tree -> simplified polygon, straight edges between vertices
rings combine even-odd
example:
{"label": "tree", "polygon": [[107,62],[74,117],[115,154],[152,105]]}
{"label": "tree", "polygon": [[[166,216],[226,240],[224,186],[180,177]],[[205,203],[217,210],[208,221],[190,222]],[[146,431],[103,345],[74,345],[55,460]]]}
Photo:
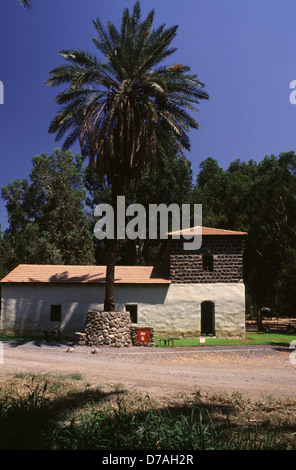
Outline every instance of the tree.
{"label": "tree", "polygon": [[[68,85],[68,87],[56,96],[55,102],[63,107],[50,124],[49,133],[56,133],[56,139],[60,140],[68,133],[63,146],[64,150],[70,147],[77,139],[80,143],[82,154],[89,157],[90,165],[95,168],[101,180],[106,179],[111,188],[115,222],[116,214],[117,195],[122,195],[132,181],[138,181],[148,163],[153,171],[157,149],[162,149],[165,155],[169,156],[176,143],[186,149],[191,149],[188,135],[189,129],[198,129],[199,125],[192,115],[200,99],[208,99],[208,95],[204,90],[204,85],[198,80],[197,76],[190,73],[190,68],[179,63],[171,66],[161,65],[163,61],[172,55],[176,49],[169,46],[176,35],[177,26],[166,29],[165,24],[153,30],[154,10],[142,21],[140,7],[136,1],[131,15],[127,8],[123,12],[120,31],[116,28],[112,22],[108,22],[106,30],[99,19],[92,21],[98,36],[94,38],[94,44],[106,60],[101,61],[95,56],[81,50],[65,50],[60,53],[67,63],[52,70],[46,85],[53,86]],[[114,273],[117,247],[116,238],[109,240],[104,310],[114,310]]]}
{"label": "tree", "polygon": [[[9,241],[1,231],[0,236],[0,279],[2,279],[11,269],[11,268],[15,266],[14,264],[11,264],[12,259],[14,258],[14,254],[13,250]],[[1,287],[0,290],[1,292]]]}
{"label": "tree", "polygon": [[31,7],[31,0],[18,0],[18,2],[24,9],[28,11]]}
{"label": "tree", "polygon": [[287,152],[279,155],[266,156],[259,164],[251,160],[247,163],[236,160],[230,164],[227,170],[220,168],[217,162],[210,158],[201,163],[196,186],[193,193],[193,202],[203,204],[203,220],[205,224],[220,228],[247,231],[248,236],[244,244],[244,274],[248,297],[256,309],[259,319],[261,307],[269,307],[275,312],[282,314],[293,311],[296,297],[296,273],[294,260],[296,259],[296,156],[294,152]]}
{"label": "tree", "polygon": [[224,170],[220,168],[216,160],[212,158],[209,158],[200,163],[200,170],[197,176],[197,182],[194,188],[192,198],[192,203],[202,204],[203,225],[224,228],[224,225],[228,223],[225,221],[224,200],[225,202],[224,196],[226,180]]}
{"label": "tree", "polygon": [[[280,154],[278,158],[274,155],[267,156],[258,164],[257,173],[254,183],[252,198],[254,209],[252,215],[251,234],[247,256],[253,253],[254,265],[248,264],[248,277],[258,299],[258,304],[262,306],[264,299],[273,310],[282,314],[289,312],[295,313],[295,307],[291,299],[295,298],[295,269],[292,262],[296,254],[296,156],[293,151]],[[261,283],[261,290],[258,289]],[[266,297],[262,299],[262,294]]]}
{"label": "tree", "polygon": [[9,226],[3,236],[4,241],[8,243],[12,250],[10,257],[10,269],[19,263],[46,264],[93,264],[94,260],[93,245],[93,238],[90,227],[91,220],[85,208],[86,191],[84,185],[82,166],[84,162],[80,154],[74,158],[70,151],[64,152],[57,149],[48,158],[44,153],[33,158],[33,167],[30,174],[30,180],[17,180],[2,188],[2,197],[5,201],[8,214]]}
{"label": "tree", "polygon": [[[171,161],[167,159],[165,155],[159,154],[155,162],[154,171],[152,176],[149,166],[144,170],[140,180],[136,186],[131,185],[125,192],[125,198],[126,206],[133,204],[140,204],[145,208],[147,216],[146,221],[146,238],[133,240],[126,239],[117,241],[117,263],[123,265],[153,265],[160,264],[162,261],[160,250],[163,240],[153,240],[149,239],[149,204],[164,204],[168,206],[172,204],[178,204],[181,210],[181,205],[189,202],[191,197],[192,185],[192,172],[190,162],[178,154],[173,157]],[[85,182],[89,196],[86,201],[93,213],[96,205],[103,203],[111,204],[111,194],[110,187],[105,183],[101,183],[97,177],[89,172],[88,166],[86,169]],[[106,240],[99,240],[95,239],[96,255],[96,260],[98,264],[106,264]],[[171,224],[168,229],[171,230]]]}

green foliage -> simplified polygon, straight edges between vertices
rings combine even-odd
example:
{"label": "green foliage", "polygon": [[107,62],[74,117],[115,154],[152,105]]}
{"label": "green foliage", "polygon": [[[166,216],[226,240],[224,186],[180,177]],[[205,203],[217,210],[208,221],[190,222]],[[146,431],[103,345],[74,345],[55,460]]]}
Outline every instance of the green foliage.
{"label": "green foliage", "polygon": [[49,129],[59,141],[67,133],[63,148],[67,149],[78,139],[81,146],[82,154],[89,156],[92,164],[96,159],[98,173],[102,181],[106,176],[108,183],[120,184],[121,189],[134,179],[138,180],[148,163],[153,167],[157,151],[160,149],[168,156],[176,143],[189,150],[188,130],[200,127],[192,115],[201,99],[209,99],[203,85],[194,74],[190,73],[190,68],[181,64],[175,64],[171,66],[162,65],[163,61],[172,55],[176,49],[170,46],[176,35],[177,26],[166,28],[164,24],[157,29],[153,29],[154,9],[142,21],[140,4],[136,1],[131,14],[127,8],[123,11],[120,30],[110,20],[105,28],[98,17],[93,23],[97,35],[93,41],[99,53],[98,57],[79,50],[63,50],[60,54],[66,63],[52,70],[46,85],[53,86],[68,85],[66,89],[56,96],[55,100],[62,108],[52,122]]}
{"label": "green foliage", "polygon": [[[148,165],[137,185],[130,185],[125,192],[125,198],[126,206],[133,204],[141,204],[146,210],[147,235],[146,239],[128,240],[130,239],[118,240],[117,253],[117,264],[126,265],[154,265],[162,262],[160,251],[162,240],[150,240],[148,228],[149,222],[149,204],[164,204],[168,206],[172,204],[180,205],[188,202],[191,196],[192,188],[192,172],[190,162],[180,155],[176,155],[169,159],[164,155],[160,153],[156,160],[153,173],[150,170],[150,166]],[[103,203],[111,204],[111,193],[110,186],[106,183],[100,182],[99,178],[92,174],[87,167],[86,172],[86,186],[89,196],[87,201],[93,212],[95,205]],[[99,264],[106,264],[107,260],[106,240],[100,241],[95,239],[96,261]],[[130,218],[127,217],[127,223]]]}
{"label": "green foliage", "polygon": [[7,394],[2,395],[0,401],[0,450],[19,450],[36,449],[40,448],[38,441],[42,441],[43,435],[49,428],[49,424],[47,418],[47,401],[46,394],[47,384],[36,383],[33,378],[28,386],[28,390],[25,394],[18,396]]}
{"label": "green foliage", "polygon": [[5,268],[10,268],[20,263],[43,264],[90,264],[94,262],[93,249],[93,237],[90,230],[90,218],[85,208],[86,193],[83,177],[83,161],[80,155],[73,156],[71,152],[63,152],[57,149],[48,157],[44,154],[34,157],[32,161],[33,165],[30,175],[30,182],[26,180],[17,180],[2,188],[2,197],[5,201],[8,214],[9,226],[3,235],[2,245],[11,247],[6,259]]}
{"label": "green foliage", "polygon": [[296,283],[295,263],[296,251],[296,159],[294,151],[280,154],[278,158],[273,155],[267,156],[258,164],[251,160],[247,163],[237,160],[231,163],[227,170],[221,169],[216,161],[210,158],[201,163],[196,185],[194,189],[192,201],[203,205],[203,224],[220,228],[247,231],[248,235],[244,249],[244,276],[249,300],[258,309],[264,306],[272,308],[275,313],[295,315]]}

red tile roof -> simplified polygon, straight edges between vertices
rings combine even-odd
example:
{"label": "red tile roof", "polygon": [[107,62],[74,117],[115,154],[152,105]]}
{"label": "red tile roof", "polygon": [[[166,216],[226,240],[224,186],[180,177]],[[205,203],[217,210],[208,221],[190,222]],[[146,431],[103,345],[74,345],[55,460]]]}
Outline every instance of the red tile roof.
{"label": "red tile roof", "polygon": [[[106,266],[94,266],[44,265],[28,265],[20,264],[1,280],[1,283],[105,283]],[[169,284],[170,280],[160,269],[149,266],[116,266],[115,271],[115,283],[156,284],[160,283]]]}
{"label": "red tile roof", "polygon": [[197,226],[195,227],[189,228],[178,231],[171,232],[167,235],[200,235],[204,236],[211,235],[231,235],[238,236],[236,235],[245,236],[249,234],[246,232],[240,231],[236,231],[220,229],[208,227],[203,227]]}

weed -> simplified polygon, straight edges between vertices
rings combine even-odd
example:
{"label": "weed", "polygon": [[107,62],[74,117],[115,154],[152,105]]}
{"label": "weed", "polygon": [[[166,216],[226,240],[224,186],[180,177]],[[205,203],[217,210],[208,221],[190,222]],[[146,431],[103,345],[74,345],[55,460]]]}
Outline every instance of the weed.
{"label": "weed", "polygon": [[0,399],[0,450],[14,449],[91,450],[191,450],[242,450],[295,449],[295,412],[296,402],[282,403],[271,398],[264,403],[253,403],[237,391],[230,396],[204,396],[198,391],[190,397],[178,395],[175,402],[170,399],[169,403],[161,405],[151,400],[149,396],[127,393],[123,388],[118,386],[106,392],[88,385],[78,387],[77,381],[71,376],[64,377],[32,376],[19,374],[11,381],[5,382],[1,390]]}

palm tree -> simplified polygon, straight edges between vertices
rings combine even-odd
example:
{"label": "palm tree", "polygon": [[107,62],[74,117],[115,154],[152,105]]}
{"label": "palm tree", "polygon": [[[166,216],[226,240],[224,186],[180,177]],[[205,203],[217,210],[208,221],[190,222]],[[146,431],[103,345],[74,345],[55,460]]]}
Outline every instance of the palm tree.
{"label": "palm tree", "polygon": [[[187,132],[192,128],[196,129],[200,126],[191,114],[201,99],[208,99],[208,95],[204,90],[204,85],[191,73],[189,68],[179,63],[171,66],[159,65],[177,50],[169,46],[176,35],[177,26],[166,29],[165,24],[153,30],[154,10],[142,21],[139,2],[135,2],[132,15],[127,8],[123,12],[120,31],[109,21],[106,30],[99,19],[92,20],[97,35],[92,41],[106,60],[102,61],[95,56],[79,50],[64,50],[59,53],[68,62],[50,71],[50,77],[45,84],[52,86],[69,85],[66,89],[56,96],[55,102],[62,107],[50,125],[49,132],[56,133],[56,141],[60,140],[68,133],[63,145],[63,149],[69,149],[77,139],[80,144],[82,154],[89,157],[90,164],[97,172],[102,181],[105,177],[112,188],[112,199],[115,223],[117,196],[124,194],[124,190],[131,181],[137,181],[148,163],[152,169],[159,148],[167,154],[175,143],[186,149],[190,148]],[[114,271],[116,259],[116,239],[109,241],[104,310],[109,311],[114,310]]]}
{"label": "palm tree", "polygon": [[18,0],[18,2],[25,10],[29,10],[31,7],[31,0]]}

